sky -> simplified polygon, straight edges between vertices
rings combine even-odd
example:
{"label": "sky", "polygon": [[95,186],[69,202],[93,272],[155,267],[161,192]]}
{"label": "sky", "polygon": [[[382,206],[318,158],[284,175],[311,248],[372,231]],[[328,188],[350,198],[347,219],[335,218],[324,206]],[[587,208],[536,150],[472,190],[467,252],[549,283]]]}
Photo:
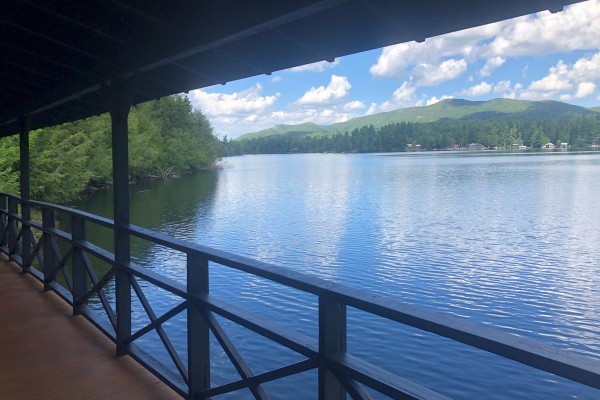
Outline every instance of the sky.
{"label": "sky", "polygon": [[302,123],[331,124],[370,114],[402,108],[429,105],[446,98],[461,98],[471,100],[487,100],[500,97],[527,100],[556,100],[587,107],[600,105],[600,0],[592,0],[570,6],[558,13],[543,12],[430,38],[421,43],[409,42],[338,58],[331,63],[324,61],[219,85],[190,91],[188,95],[192,103],[206,114],[217,134],[231,138],[277,125]]}

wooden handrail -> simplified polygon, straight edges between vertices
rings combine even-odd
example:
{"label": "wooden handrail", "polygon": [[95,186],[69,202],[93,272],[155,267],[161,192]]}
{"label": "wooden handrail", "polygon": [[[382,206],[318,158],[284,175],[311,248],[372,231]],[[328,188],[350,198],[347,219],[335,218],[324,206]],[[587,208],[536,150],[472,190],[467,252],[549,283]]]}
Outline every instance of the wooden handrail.
{"label": "wooden handrail", "polygon": [[[340,400],[347,389],[349,395],[361,397],[360,383],[386,394],[404,398],[444,398],[438,394],[348,355],[346,350],[345,333],[346,328],[345,307],[351,307],[513,360],[600,390],[600,361],[512,334],[432,311],[309,275],[172,237],[159,232],[133,225],[123,227],[127,234],[186,254],[188,277],[187,286],[130,262],[125,265],[116,262],[114,254],[88,241],[84,235],[86,222],[114,229],[114,221],[79,210],[38,201],[27,201],[28,205],[42,210],[45,222],[22,221],[17,205],[21,200],[18,196],[0,193],[0,246],[3,252],[12,254],[12,259],[21,264],[19,224],[42,233],[43,246],[33,241],[34,257],[43,249],[43,259],[39,258],[43,271],[39,271],[30,265],[22,265],[23,269],[45,283],[47,290],[53,290],[74,307],[74,312],[84,315],[114,341],[117,327],[112,315],[113,326],[103,325],[86,302],[94,292],[103,295],[103,287],[112,276],[97,277],[89,271],[93,286],[90,290],[85,283],[89,267],[88,254],[112,266],[111,273],[118,267],[129,274],[131,280],[141,279],[179,296],[184,303],[161,316],[155,316],[138,289],[137,281],[132,284],[152,322],[129,336],[125,341],[129,348],[127,352],[185,397],[221,393],[241,387],[248,387],[256,398],[266,398],[260,383],[302,371],[310,366],[319,368],[320,399]],[[293,289],[312,294],[319,299],[320,333],[319,340],[315,340],[244,309],[214,297],[209,293],[208,276],[209,263],[215,263],[281,284]],[[212,316],[212,312],[295,351],[313,361],[258,376],[253,376]],[[208,351],[208,334],[210,328],[240,372],[241,381],[211,390]],[[181,363],[161,325],[184,309],[188,310],[188,367]],[[156,330],[182,375],[178,378],[133,343],[149,330]],[[54,277],[61,271],[67,279],[66,260],[70,257],[74,269],[72,287],[65,289],[55,282]],[[72,219],[72,234],[54,227],[53,212],[62,212]],[[57,239],[72,246],[70,252],[64,256],[58,254]],[[103,302],[104,309],[110,314],[107,302]]]}

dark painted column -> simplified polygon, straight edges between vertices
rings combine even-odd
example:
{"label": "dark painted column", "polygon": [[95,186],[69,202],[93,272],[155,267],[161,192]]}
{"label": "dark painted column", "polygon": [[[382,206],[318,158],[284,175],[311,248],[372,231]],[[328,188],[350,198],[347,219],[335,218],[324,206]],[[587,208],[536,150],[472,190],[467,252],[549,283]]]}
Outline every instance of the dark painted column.
{"label": "dark painted column", "polygon": [[130,222],[129,189],[128,138],[128,116],[134,95],[135,85],[134,78],[113,79],[107,88],[107,98],[112,124],[113,199],[114,219],[115,224],[114,237],[115,259],[117,267],[115,275],[117,326],[116,332],[117,354],[119,356],[127,354],[127,345],[125,341],[131,334],[131,286],[130,277],[127,267],[130,261],[130,237],[126,230]]}
{"label": "dark painted column", "polygon": [[27,267],[31,266],[32,242],[31,228],[27,224],[30,220],[30,206],[28,202],[30,198],[30,168],[29,145],[29,135],[31,123],[31,116],[24,116],[19,119],[19,132],[20,154],[20,187],[22,224],[22,264],[23,272]]}
{"label": "dark painted column", "polygon": [[[322,359],[333,356],[344,354],[347,349],[347,328],[346,305],[322,295],[319,298],[319,353]],[[318,371],[318,400],[342,400],[346,399],[346,394],[345,389],[332,372],[324,365],[320,365]]]}
{"label": "dark painted column", "polygon": [[[210,335],[209,326],[202,310],[195,304],[190,302],[187,313],[188,349],[189,399],[195,399],[203,391],[210,389]],[[200,254],[196,252],[189,252],[187,255],[187,291],[189,295],[195,295],[202,296],[209,294],[209,267],[208,260]]]}

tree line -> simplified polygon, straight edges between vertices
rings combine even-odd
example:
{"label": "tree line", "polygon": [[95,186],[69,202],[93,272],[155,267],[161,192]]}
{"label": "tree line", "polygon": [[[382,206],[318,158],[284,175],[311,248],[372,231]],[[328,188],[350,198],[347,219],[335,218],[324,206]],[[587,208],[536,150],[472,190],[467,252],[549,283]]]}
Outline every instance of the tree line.
{"label": "tree line", "polygon": [[[180,174],[185,174],[211,166],[221,155],[221,142],[214,134],[210,123],[201,111],[193,108],[188,98],[184,96],[171,96],[162,99],[145,103],[132,108],[129,118],[129,144],[130,180],[162,176],[169,171]],[[52,202],[65,202],[78,198],[87,191],[109,185],[112,179],[111,132],[110,116],[108,114],[30,132],[31,198]],[[19,193],[19,144],[18,135],[0,139],[0,192]]]}
{"label": "tree line", "polygon": [[575,147],[584,148],[600,141],[600,114],[596,115],[581,115],[542,120],[531,119],[517,120],[445,120],[428,123],[413,123],[405,122],[390,124],[377,129],[370,125],[355,129],[349,132],[330,134],[308,134],[300,132],[249,139],[233,140],[223,139],[223,155],[228,156],[250,154],[260,154],[306,152],[400,152],[419,145],[422,150],[448,149],[455,145],[466,147],[472,143],[479,143],[491,148],[510,148],[515,144],[539,149],[548,142],[556,144],[563,142]]}

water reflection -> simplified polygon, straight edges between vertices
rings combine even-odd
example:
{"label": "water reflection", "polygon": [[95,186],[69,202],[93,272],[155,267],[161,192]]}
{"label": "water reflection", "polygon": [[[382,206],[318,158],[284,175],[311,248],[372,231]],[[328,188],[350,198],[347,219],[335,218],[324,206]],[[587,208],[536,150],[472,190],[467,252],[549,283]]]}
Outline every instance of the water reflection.
{"label": "water reflection", "polygon": [[[600,155],[574,154],[508,155],[484,153],[426,153],[399,155],[324,155],[320,154],[236,157],[227,160],[233,167],[182,178],[132,187],[132,222],[203,244],[373,291],[434,310],[455,315],[599,358],[600,354],[599,229],[596,184],[600,179]],[[598,392],[463,346],[352,310],[349,316],[349,337],[351,352],[454,398],[599,398]],[[211,265],[211,291],[218,296],[316,338],[316,298],[216,265]],[[293,358],[282,350],[232,325],[226,325],[250,362],[259,370]],[[184,279],[186,258],[167,249],[143,243],[135,246],[136,260],[174,279]],[[272,383],[280,393],[294,392],[298,398],[311,398],[310,376]],[[110,192],[104,192],[79,205],[92,212],[111,217]],[[235,380],[235,372],[227,372],[226,356],[215,346],[216,381]],[[175,301],[146,287],[159,312]],[[177,320],[172,322],[173,341],[181,344],[185,338]],[[102,244],[113,239],[92,231],[89,236]]]}

